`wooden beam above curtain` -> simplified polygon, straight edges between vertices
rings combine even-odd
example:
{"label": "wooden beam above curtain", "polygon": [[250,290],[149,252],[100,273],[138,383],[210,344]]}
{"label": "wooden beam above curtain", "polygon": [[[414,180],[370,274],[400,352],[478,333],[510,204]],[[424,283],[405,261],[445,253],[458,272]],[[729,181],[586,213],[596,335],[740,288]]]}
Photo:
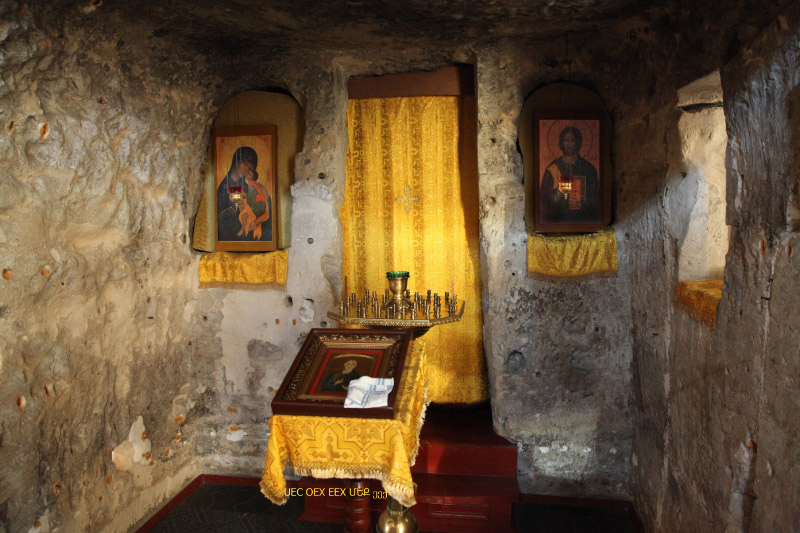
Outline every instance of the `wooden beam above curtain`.
{"label": "wooden beam above curtain", "polygon": [[474,75],[473,65],[455,65],[443,67],[435,71],[394,74],[389,74],[378,76],[351,78],[348,82],[348,99],[390,98],[397,97],[432,96],[469,96],[475,94]]}

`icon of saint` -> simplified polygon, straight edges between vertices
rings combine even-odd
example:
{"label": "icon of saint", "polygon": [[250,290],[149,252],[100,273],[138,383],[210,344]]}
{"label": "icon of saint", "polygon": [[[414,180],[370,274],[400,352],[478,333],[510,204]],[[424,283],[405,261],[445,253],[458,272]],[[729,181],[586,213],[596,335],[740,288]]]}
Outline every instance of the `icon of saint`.
{"label": "icon of saint", "polygon": [[342,370],[332,373],[328,378],[322,387],[322,391],[333,392],[347,392],[349,382],[362,376],[355,370],[357,365],[357,360],[351,359],[346,361]]}
{"label": "icon of saint", "polygon": [[550,222],[582,222],[597,221],[599,217],[599,184],[597,171],[594,165],[579,154],[583,140],[580,130],[573,126],[567,126],[561,131],[558,142],[562,155],[553,160],[546,168],[541,184],[540,197],[543,220]]}

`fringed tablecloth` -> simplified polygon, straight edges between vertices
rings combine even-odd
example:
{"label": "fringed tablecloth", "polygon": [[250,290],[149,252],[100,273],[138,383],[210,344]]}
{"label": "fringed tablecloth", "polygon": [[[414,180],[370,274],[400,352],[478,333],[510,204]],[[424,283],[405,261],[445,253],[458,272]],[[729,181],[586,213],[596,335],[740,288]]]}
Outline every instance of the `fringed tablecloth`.
{"label": "fringed tablecloth", "polygon": [[679,306],[695,319],[712,328],[716,326],[716,318],[718,305],[722,295],[723,280],[707,280],[705,281],[687,281],[679,282],[677,289],[676,300]]}
{"label": "fringed tablecloth", "polygon": [[199,271],[200,288],[232,288],[258,290],[277,288],[283,288],[286,283],[288,268],[288,249],[265,253],[244,253],[216,252],[204,255],[200,258]]}
{"label": "fringed tablecloth", "polygon": [[292,468],[296,474],[324,478],[371,478],[381,480],[385,492],[402,504],[411,508],[416,502],[410,468],[415,462],[419,446],[419,435],[424,419],[427,391],[425,376],[425,349],[422,340],[416,340],[413,345],[399,382],[400,390],[394,419],[359,419],[355,408],[353,417],[322,417],[275,415],[269,421],[270,432],[264,472],[260,485],[262,493],[275,504],[284,504],[287,500],[284,468]]}
{"label": "fringed tablecloth", "polygon": [[606,277],[613,277],[617,275],[617,246],[616,235],[613,228],[602,232],[583,235],[552,237],[543,236],[529,231],[527,244],[528,276],[532,278],[559,281],[568,281]]}

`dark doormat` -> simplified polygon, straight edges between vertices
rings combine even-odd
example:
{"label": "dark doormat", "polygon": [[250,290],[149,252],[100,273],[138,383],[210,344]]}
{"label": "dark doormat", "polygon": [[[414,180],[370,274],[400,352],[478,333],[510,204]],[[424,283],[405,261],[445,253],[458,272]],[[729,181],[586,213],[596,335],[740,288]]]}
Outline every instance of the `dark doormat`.
{"label": "dark doormat", "polygon": [[[261,494],[258,487],[252,484],[238,485],[215,483],[202,483],[181,502],[169,511],[150,531],[154,533],[236,533],[240,532],[291,533],[341,533],[342,525],[298,521],[303,509],[303,498],[289,498],[287,504],[280,506],[274,505]],[[527,501],[518,502],[514,506],[514,521],[517,533],[636,533],[641,530],[632,523],[630,514],[624,507],[612,506],[562,504],[557,502],[569,500],[568,498],[550,498],[553,502]]]}
{"label": "dark doormat", "polygon": [[262,495],[257,486],[235,485],[204,483],[197,488],[184,500],[169,512],[150,532],[155,533],[183,533],[196,532],[219,533],[258,532],[315,533],[341,533],[342,526],[338,525],[301,522],[297,519],[303,511],[303,502],[301,498],[290,498],[286,505],[280,506],[273,504]]}

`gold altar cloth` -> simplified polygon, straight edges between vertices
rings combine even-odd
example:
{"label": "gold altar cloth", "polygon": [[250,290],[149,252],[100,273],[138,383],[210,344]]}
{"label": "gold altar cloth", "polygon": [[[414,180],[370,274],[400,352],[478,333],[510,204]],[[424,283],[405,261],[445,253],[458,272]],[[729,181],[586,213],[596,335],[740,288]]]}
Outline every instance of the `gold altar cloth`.
{"label": "gold altar cloth", "polygon": [[430,401],[444,403],[474,403],[489,397],[484,351],[479,242],[475,98],[470,96],[453,97],[411,97],[350,100],[348,110],[348,134],[347,177],[341,215],[344,250],[342,264],[343,275],[348,277],[349,291],[360,295],[367,289],[382,293],[386,285],[386,271],[397,270],[410,271],[408,290],[414,291],[454,292],[466,305],[463,317],[458,323],[433,328],[426,335]]}
{"label": "gold altar cloth", "polygon": [[528,258],[528,277],[552,280],[575,280],[605,277],[613,277],[617,275],[617,249],[616,234],[612,228],[598,233],[570,236],[548,237],[528,231],[527,249]]}
{"label": "gold altar cloth", "polygon": [[677,289],[676,300],[680,307],[695,319],[713,328],[715,327],[716,323],[717,308],[722,295],[722,290],[723,280],[708,280],[704,281],[687,281],[679,282]]}
{"label": "gold altar cloth", "polygon": [[216,252],[204,255],[200,258],[199,271],[200,288],[235,288],[255,290],[278,288],[283,288],[286,283],[288,268],[288,249],[265,253],[242,253]]}
{"label": "gold altar cloth", "polygon": [[[380,480],[386,492],[408,508],[416,503],[410,469],[415,461],[419,446],[419,436],[425,414],[427,391],[425,368],[425,345],[420,339],[413,343],[399,382],[400,390],[394,419],[375,419],[281,415],[273,415],[269,422],[270,432],[264,472],[260,485],[262,493],[275,504],[284,504],[287,500],[283,467],[293,467],[295,474],[325,478],[371,478]],[[358,410],[353,408],[355,417]]]}

